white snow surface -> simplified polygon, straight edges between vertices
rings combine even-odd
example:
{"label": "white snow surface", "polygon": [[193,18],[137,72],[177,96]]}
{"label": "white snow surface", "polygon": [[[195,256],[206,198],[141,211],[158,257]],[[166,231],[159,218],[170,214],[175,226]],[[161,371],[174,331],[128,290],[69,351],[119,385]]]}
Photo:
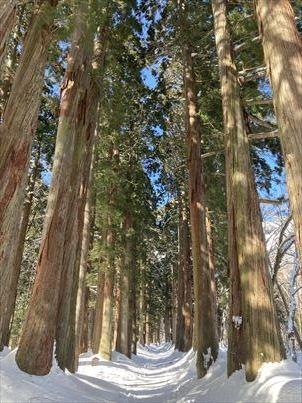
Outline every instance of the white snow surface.
{"label": "white snow surface", "polygon": [[20,371],[15,362],[15,351],[5,349],[0,356],[0,370],[1,374],[0,389],[0,403],[17,402],[41,403],[54,402],[82,403],[91,402],[135,402],[139,400],[155,403],[160,402],[201,402],[224,403],[228,402],[271,403],[283,402],[290,403],[297,403],[302,402],[302,388],[301,367],[293,362],[288,360],[278,363],[267,363],[262,367],[256,380],[251,383],[245,382],[244,371],[237,371],[228,379],[226,375],[226,350],[221,348],[218,360],[214,363],[204,378],[200,380],[196,380],[195,355],[192,350],[186,354],[175,351],[171,344],[165,343],[159,346],[153,345],[138,348],[138,355],[131,360],[118,353],[114,352],[112,361],[108,362],[99,357],[100,361],[94,360],[92,366],[92,359],[96,356],[91,353],[81,354],[79,369],[76,374],[64,373],[55,364],[48,376],[31,376]]}

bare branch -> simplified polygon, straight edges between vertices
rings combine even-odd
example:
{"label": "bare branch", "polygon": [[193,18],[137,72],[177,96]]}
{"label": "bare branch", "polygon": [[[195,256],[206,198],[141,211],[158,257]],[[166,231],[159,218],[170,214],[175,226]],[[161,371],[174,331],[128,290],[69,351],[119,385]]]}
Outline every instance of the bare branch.
{"label": "bare branch", "polygon": [[220,149],[222,150],[213,151],[202,154],[201,157],[203,159],[213,156],[223,153],[224,153],[224,149]]}
{"label": "bare branch", "polygon": [[291,214],[286,220],[283,225],[280,232],[278,243],[277,252],[273,269],[272,278],[272,283],[276,282],[277,274],[280,268],[281,262],[284,255],[291,245],[290,245],[286,248],[284,248],[284,244],[283,244],[285,232],[287,229],[292,219],[292,218]]}
{"label": "bare branch", "polygon": [[234,47],[234,52],[238,52],[243,50],[247,48],[251,43],[260,42],[261,37],[259,35],[249,40],[244,42]]}
{"label": "bare branch", "polygon": [[273,103],[273,99],[271,98],[267,99],[252,99],[244,100],[244,104],[247,106],[260,105],[272,105]]}
{"label": "bare branch", "polygon": [[259,201],[260,203],[265,204],[279,205],[284,203],[288,201],[288,199],[286,199],[282,197],[283,198],[274,199],[260,198]]}
{"label": "bare branch", "polygon": [[271,130],[276,128],[276,125],[275,125],[264,120],[259,118],[256,116],[250,113],[247,113],[247,116],[249,120],[258,126],[267,127],[265,128],[271,129]]}
{"label": "bare branch", "polygon": [[250,140],[258,140],[268,138],[274,138],[279,136],[279,134],[278,130],[273,130],[275,131],[266,132],[254,133],[248,134],[249,141]]}

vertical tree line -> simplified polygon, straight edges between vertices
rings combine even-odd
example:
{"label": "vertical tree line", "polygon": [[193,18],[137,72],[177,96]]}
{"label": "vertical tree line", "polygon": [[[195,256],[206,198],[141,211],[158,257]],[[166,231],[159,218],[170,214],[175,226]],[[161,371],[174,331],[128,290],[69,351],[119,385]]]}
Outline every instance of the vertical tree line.
{"label": "vertical tree line", "polygon": [[[137,353],[137,345],[171,341],[179,351],[188,352],[192,347],[196,354],[197,377],[202,378],[219,355],[219,340],[228,344],[228,376],[244,367],[247,381],[254,381],[263,362],[279,361],[286,357],[286,349],[294,357],[294,342],[301,343],[302,320],[296,310],[288,310],[300,296],[292,291],[301,281],[302,231],[301,113],[302,101],[302,56],[301,27],[294,16],[300,6],[286,1],[257,0],[254,4],[232,4],[224,0],[205,2],[169,0],[160,4],[156,1],[47,1],[34,2],[0,1],[0,60],[1,124],[0,139],[0,346],[17,345],[16,362],[21,370],[34,375],[48,375],[55,358],[62,370],[76,371],[80,354],[88,349],[110,361],[114,349],[128,357]],[[281,229],[274,263],[268,255],[262,202],[264,194],[274,194],[277,179],[280,183],[285,175],[295,235],[285,244],[284,237],[290,221]],[[287,251],[294,247],[298,250],[293,273],[285,273],[291,291],[285,296],[278,281],[282,260]],[[284,331],[288,319],[293,326]],[[284,202],[285,195],[276,202]],[[277,304],[281,297],[282,309]]]}

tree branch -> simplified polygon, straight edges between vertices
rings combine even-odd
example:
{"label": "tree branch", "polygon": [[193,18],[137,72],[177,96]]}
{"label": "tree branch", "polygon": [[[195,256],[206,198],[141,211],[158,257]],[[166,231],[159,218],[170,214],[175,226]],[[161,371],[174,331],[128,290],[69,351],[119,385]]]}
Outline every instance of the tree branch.
{"label": "tree branch", "polygon": [[269,98],[271,99],[252,99],[244,100],[244,104],[247,106],[260,105],[269,105],[273,104],[273,99]]}
{"label": "tree branch", "polygon": [[266,132],[254,133],[248,134],[248,137],[250,141],[263,139],[270,138],[274,138],[279,136],[278,130],[275,130],[270,132]]}
{"label": "tree branch", "polygon": [[260,38],[261,39],[260,35],[259,35],[255,37],[250,40],[244,42],[234,47],[234,51],[235,53],[243,50],[247,48],[250,43],[260,42]]}
{"label": "tree branch", "polygon": [[276,128],[276,125],[274,125],[268,122],[261,119],[250,113],[247,113],[247,116],[249,120],[258,126],[267,127],[265,128],[271,129],[271,130]]}

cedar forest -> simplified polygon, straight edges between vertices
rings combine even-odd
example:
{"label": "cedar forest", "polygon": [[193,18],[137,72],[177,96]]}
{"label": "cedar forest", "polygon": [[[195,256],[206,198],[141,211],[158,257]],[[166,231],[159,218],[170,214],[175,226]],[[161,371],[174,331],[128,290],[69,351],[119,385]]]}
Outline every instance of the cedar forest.
{"label": "cedar forest", "polygon": [[[297,351],[302,350],[302,43],[302,9],[300,1],[278,0],[38,0],[32,1],[0,0],[0,274],[0,348],[17,348],[15,358],[18,368],[31,375],[48,375],[55,359],[61,369],[77,373],[80,354],[89,350],[110,361],[114,350],[130,358],[137,353],[137,346],[169,341],[177,351],[187,352],[193,347],[196,359],[196,378],[203,378],[218,358],[220,344],[227,346],[227,377],[243,367],[246,381],[254,381],[263,362],[279,362],[287,357],[297,361]],[[269,242],[266,228],[277,220],[278,236]]]}

